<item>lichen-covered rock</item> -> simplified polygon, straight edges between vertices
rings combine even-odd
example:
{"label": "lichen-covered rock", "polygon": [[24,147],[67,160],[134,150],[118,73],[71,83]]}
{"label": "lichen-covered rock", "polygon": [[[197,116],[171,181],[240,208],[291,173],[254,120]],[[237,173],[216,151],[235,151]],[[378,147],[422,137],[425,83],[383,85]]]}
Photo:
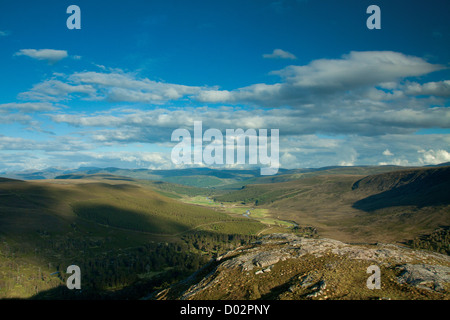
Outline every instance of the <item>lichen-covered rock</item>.
{"label": "lichen-covered rock", "polygon": [[445,285],[450,283],[450,267],[437,265],[419,264],[406,264],[398,267],[402,272],[398,279],[399,283],[405,283],[424,289],[429,290],[444,291]]}
{"label": "lichen-covered rock", "polygon": [[[252,245],[238,248],[223,255],[215,260],[215,267],[205,276],[189,286],[179,298],[184,299],[193,299],[212,296],[245,298],[245,292],[250,292],[255,281],[259,281],[259,291],[267,290],[266,294],[271,293],[267,280],[273,288],[285,288],[285,294],[280,292],[280,297],[285,298],[293,297],[302,298],[327,298],[356,296],[360,295],[367,298],[376,297],[377,291],[366,288],[367,267],[374,264],[385,269],[381,284],[390,289],[379,294],[391,294],[395,298],[406,296],[402,286],[409,286],[429,292],[432,296],[437,295],[441,298],[449,298],[448,285],[450,281],[450,256],[388,244],[366,245],[353,245],[326,238],[304,238],[291,234],[272,234],[263,237]],[[352,291],[359,282],[359,293],[352,295]],[[343,278],[346,280],[345,289],[340,288]],[[420,291],[417,297],[412,295],[413,299],[422,297]],[[233,290],[227,288],[231,285]],[[292,267],[297,270],[294,273]]]}

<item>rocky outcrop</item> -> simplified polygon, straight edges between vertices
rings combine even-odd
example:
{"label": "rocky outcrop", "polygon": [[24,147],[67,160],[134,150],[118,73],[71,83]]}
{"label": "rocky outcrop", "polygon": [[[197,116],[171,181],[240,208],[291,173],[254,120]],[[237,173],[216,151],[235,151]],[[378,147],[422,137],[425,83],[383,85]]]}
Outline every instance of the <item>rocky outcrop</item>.
{"label": "rocky outcrop", "polygon": [[429,290],[433,290],[441,292],[445,291],[445,285],[450,283],[450,267],[446,266],[423,264],[408,264],[397,267],[397,268],[402,271],[397,280],[401,283],[405,283],[424,289]]}
{"label": "rocky outcrop", "polygon": [[380,264],[387,265],[402,263],[406,263],[417,260],[426,262],[430,259],[445,262],[450,262],[449,256],[424,251],[414,250],[396,245],[388,244],[378,244],[373,247],[347,244],[336,240],[328,239],[320,239],[302,238],[292,234],[271,234],[256,242],[256,247],[243,250],[232,251],[218,258],[218,262],[239,253],[240,254],[224,262],[222,266],[231,268],[240,266],[244,271],[251,270],[256,267],[264,267],[275,264],[279,261],[294,258],[299,258],[307,254],[311,254],[318,257],[331,253],[337,255],[344,256],[349,259],[369,260]]}
{"label": "rocky outcrop", "polygon": [[[358,264],[359,282],[362,277],[365,284],[359,286],[365,290],[364,298],[374,292],[366,288],[365,279],[369,276],[364,269],[373,264],[383,268],[382,284],[386,287],[385,294],[397,297],[395,291],[403,292],[402,286],[439,294],[438,298],[449,298],[450,270],[450,256],[388,244],[366,245],[352,245],[330,239],[318,239],[304,238],[291,234],[272,234],[262,238],[251,246],[238,248],[223,255],[216,259],[216,266],[204,277],[187,289],[179,298],[184,299],[196,299],[222,294],[223,297],[232,297],[231,293],[237,290],[237,285],[243,291],[260,286],[257,292],[267,290],[270,294],[274,289],[267,288],[273,281],[273,287],[284,291],[278,295],[284,298],[299,298],[312,299],[322,297],[342,297],[347,296],[338,290],[341,283],[337,268],[347,280],[351,291],[354,266]],[[294,269],[308,260],[309,265],[302,265],[302,268]]]}

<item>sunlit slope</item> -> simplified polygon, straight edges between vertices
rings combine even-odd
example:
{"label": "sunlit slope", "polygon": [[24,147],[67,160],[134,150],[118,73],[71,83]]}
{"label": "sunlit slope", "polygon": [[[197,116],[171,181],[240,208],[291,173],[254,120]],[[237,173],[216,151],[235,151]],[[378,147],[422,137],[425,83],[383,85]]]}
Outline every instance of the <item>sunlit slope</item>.
{"label": "sunlit slope", "polygon": [[318,228],[321,235],[345,241],[367,242],[374,241],[401,241],[412,238],[423,233],[429,233],[440,226],[450,224],[450,167],[438,167],[403,170],[367,176],[359,175],[321,175],[278,183],[248,185],[240,190],[215,197],[216,201],[227,202],[238,202],[267,208],[274,217],[294,221],[301,225],[312,225]]}
{"label": "sunlit slope", "polygon": [[87,170],[80,169],[72,173],[68,173],[56,176],[56,179],[77,179],[92,175],[110,175],[126,177],[131,179],[155,181],[162,181],[195,187],[206,188],[219,188],[255,177],[259,175],[259,170],[221,170],[205,168],[178,169],[170,170],[125,169],[115,168],[92,168]]}
{"label": "sunlit slope", "polygon": [[[194,229],[217,224],[244,222],[248,225],[249,221],[238,218],[232,218],[226,214],[198,206],[185,204],[160,194],[152,189],[132,183],[88,182],[80,181],[72,182],[66,179],[64,183],[40,182],[26,182],[14,180],[3,180],[0,184],[0,230],[7,233],[14,232],[27,232],[40,227],[50,230],[60,231],[72,223],[80,221],[88,221],[99,225],[150,233],[157,235],[174,235]],[[242,230],[247,231],[244,226],[235,228],[238,234]]]}
{"label": "sunlit slope", "polygon": [[161,194],[171,198],[180,198],[183,196],[210,195],[212,191],[206,188],[184,185],[176,182],[170,182],[158,180],[150,180],[140,179],[106,173],[96,173],[90,174],[79,173],[75,174],[67,174],[56,177],[55,180],[69,180],[72,182],[76,182],[76,180],[109,182],[110,183],[117,183],[118,181],[127,182],[131,182],[138,185],[148,187]]}

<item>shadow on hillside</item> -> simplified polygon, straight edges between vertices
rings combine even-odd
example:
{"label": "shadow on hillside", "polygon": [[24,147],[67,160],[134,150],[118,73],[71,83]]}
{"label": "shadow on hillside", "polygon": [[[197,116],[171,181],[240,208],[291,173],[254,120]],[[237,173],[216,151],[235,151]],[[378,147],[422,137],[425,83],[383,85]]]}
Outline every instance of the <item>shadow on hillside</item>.
{"label": "shadow on hillside", "polygon": [[2,180],[0,183],[0,232],[7,234],[15,234],[22,235],[37,231],[44,226],[50,231],[54,231],[58,230],[68,223],[56,215],[52,210],[57,207],[60,201],[58,199],[60,196],[56,193],[52,192],[50,188],[31,184],[24,181],[16,180]]}
{"label": "shadow on hillside", "polygon": [[[116,207],[116,206],[108,204],[99,204],[91,203],[87,204],[83,203],[78,203],[73,206],[74,210],[78,217],[97,223],[103,226],[108,226],[126,230],[141,232],[157,235],[171,234],[175,234],[186,231],[189,229],[186,225],[175,222],[171,219],[156,215],[147,215],[141,211],[136,209]],[[160,200],[154,200],[157,202],[163,202]]]}
{"label": "shadow on hillside", "polygon": [[[64,284],[70,274],[59,273],[63,284],[48,290],[42,291],[25,300],[137,300],[146,297],[150,299],[163,289],[173,285],[182,283],[189,284],[191,280],[201,278],[211,271],[211,260],[200,252],[192,252],[189,245],[181,246],[177,243],[157,243],[149,245],[144,245],[131,252],[118,248],[112,252],[108,256],[98,255],[87,261],[80,261],[81,277],[81,289],[68,289]],[[202,231],[204,241],[211,241],[219,235],[213,232]],[[121,268],[115,272],[111,266],[111,261],[113,266],[117,262],[128,270]],[[137,276],[150,271],[154,273],[150,278]],[[153,260],[153,266],[150,270],[142,266],[146,265]],[[222,235],[228,240],[230,235]],[[121,289],[110,290],[115,286]],[[155,261],[160,261],[157,265]]]}
{"label": "shadow on hillside", "polygon": [[[450,169],[441,175],[436,175],[428,177],[425,179],[418,179],[407,184],[390,189],[377,194],[372,195],[357,201],[351,207],[368,212],[391,207],[408,206],[413,206],[420,208],[430,206],[435,206],[450,205]],[[357,186],[358,181],[355,185]]]}
{"label": "shadow on hillside", "polygon": [[173,280],[180,281],[194,272],[180,272],[169,271],[153,278],[151,280],[139,281],[114,291],[84,285],[82,279],[81,289],[69,289],[64,284],[51,289],[40,292],[28,298],[6,298],[0,299],[0,301],[21,300],[52,300],[56,301],[61,300],[139,300],[158,292],[163,288],[167,287]]}
{"label": "shadow on hillside", "polygon": [[100,288],[87,287],[82,284],[80,289],[69,289],[63,285],[41,292],[27,299],[22,300],[138,300],[157,290],[165,283],[167,283],[173,279],[174,275],[170,273],[166,273],[163,275],[151,280],[144,281],[130,285],[115,291],[110,291]]}
{"label": "shadow on hillside", "polygon": [[[164,226],[172,228],[167,232],[189,229],[186,225],[163,219],[141,219],[141,215],[132,210],[119,210],[111,206],[85,205],[84,209],[93,215],[93,220],[85,219],[70,212],[61,212],[61,208],[71,210],[67,203],[76,199],[84,200],[91,190],[86,191],[61,189],[56,187],[31,183],[24,181],[0,179],[0,235],[1,245],[5,247],[5,259],[16,266],[24,285],[29,281],[31,288],[43,278],[47,281],[60,276],[51,274],[65,271],[68,265],[75,264],[90,270],[91,275],[84,280],[95,278],[102,279],[105,270],[108,281],[120,283],[128,275],[122,271],[119,279],[111,272],[110,263],[121,263],[122,270],[129,270],[132,275],[147,273],[147,265],[160,267],[165,265],[165,261],[175,261],[168,266],[186,265],[185,260],[171,258],[172,252],[163,257],[159,254],[149,262],[149,253],[153,248],[140,250],[140,246],[155,246],[151,240],[170,241],[169,237],[158,237],[142,232],[142,229],[164,232]],[[94,288],[91,284],[91,289],[80,292],[69,290],[65,287],[58,287],[36,295],[34,299],[62,298],[73,299],[109,298],[110,294],[105,294],[102,288]],[[143,284],[139,284],[123,288],[115,293],[114,297],[123,297],[134,294],[137,289],[141,293]],[[114,216],[114,223],[119,224],[118,228],[98,224],[99,211],[106,217],[112,212]],[[155,277],[156,286],[177,276],[177,271],[172,271],[170,275],[160,281]],[[119,185],[107,190],[134,191],[127,185]],[[6,270],[6,277],[12,276],[13,271]],[[146,293],[152,284],[146,281]],[[120,227],[121,222],[126,222],[130,224]]]}

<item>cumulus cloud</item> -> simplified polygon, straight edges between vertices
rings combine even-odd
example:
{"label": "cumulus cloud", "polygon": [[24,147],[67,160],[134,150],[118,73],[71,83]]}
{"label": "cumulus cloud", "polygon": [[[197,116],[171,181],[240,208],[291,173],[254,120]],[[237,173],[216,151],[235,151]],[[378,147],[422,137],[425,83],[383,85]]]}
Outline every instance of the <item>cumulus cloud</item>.
{"label": "cumulus cloud", "polygon": [[435,150],[431,149],[426,151],[424,150],[419,150],[419,154],[420,152],[422,154],[419,160],[422,164],[438,164],[448,162],[450,162],[450,153],[447,151],[443,149]]}
{"label": "cumulus cloud", "polygon": [[5,114],[2,112],[0,112],[0,123],[3,124],[15,123],[28,124],[32,121],[32,117],[28,115],[24,114],[15,113],[9,114]]}
{"label": "cumulus cloud", "polygon": [[137,167],[151,169],[173,169],[174,167],[170,159],[170,153],[138,151],[105,151],[101,153],[92,151],[81,151],[77,152],[71,151],[50,152],[49,154],[51,158],[47,161],[50,163],[58,159],[62,159],[71,167],[76,168],[82,165],[87,166],[106,167],[135,168]]}
{"label": "cumulus cloud", "polygon": [[96,72],[90,71],[82,72],[78,72],[68,76],[62,75],[53,79],[42,82],[33,86],[31,90],[20,94],[18,98],[56,101],[69,98],[73,94],[81,94],[83,99],[92,100],[105,100],[113,102],[161,103],[167,101],[180,99],[184,97],[198,93],[202,87],[181,85],[154,81],[147,78],[138,78],[135,74],[129,73],[117,69],[110,72]]}
{"label": "cumulus cloud", "polygon": [[34,59],[47,61],[48,63],[53,64],[63,59],[68,57],[68,54],[66,50],[43,49],[35,50],[37,49],[22,49],[16,53],[14,54],[17,56],[27,56]]}
{"label": "cumulus cloud", "polygon": [[285,51],[281,49],[274,49],[272,53],[270,54],[263,54],[264,59],[265,58],[274,59],[297,59],[295,55],[289,52]]}
{"label": "cumulus cloud", "polygon": [[405,84],[405,93],[411,95],[429,95],[443,97],[450,97],[450,80],[444,80],[446,81],[431,82],[420,84],[416,82]]}
{"label": "cumulus cloud", "polygon": [[[194,121],[203,121],[205,128],[216,128],[223,130],[229,128],[258,129],[262,128],[273,129],[280,129],[280,135],[337,134],[375,136],[390,134],[411,134],[422,128],[432,128],[439,126],[446,128],[450,128],[450,108],[441,108],[410,110],[387,111],[371,110],[329,110],[326,114],[311,115],[301,110],[287,108],[269,109],[262,109],[252,108],[244,109],[237,107],[216,108],[212,107],[196,108],[157,108],[148,110],[130,109],[114,109],[107,112],[89,114],[81,113],[66,113],[60,112],[49,115],[54,122],[67,124],[78,127],[103,127],[102,132],[96,137],[104,141],[138,141],[142,139],[156,141],[160,138],[163,142],[171,134],[167,131],[180,127],[189,128],[193,126]],[[386,149],[381,150],[380,154]]]}
{"label": "cumulus cloud", "polygon": [[50,112],[55,111],[61,108],[53,105],[53,104],[45,102],[37,102],[17,103],[13,103],[8,103],[0,104],[0,123],[2,124],[19,123],[23,125],[27,125],[26,130],[43,131],[40,127],[40,123],[31,116],[31,114],[36,114],[44,112]]}
{"label": "cumulus cloud", "polygon": [[[280,159],[282,167],[314,167],[332,165],[384,164],[415,165],[444,162],[450,142],[449,135],[415,135],[419,129],[450,128],[450,109],[448,105],[448,80],[420,83],[413,77],[420,77],[444,67],[428,63],[423,59],[389,51],[372,52],[352,52],[337,59],[319,59],[302,66],[291,66],[272,73],[279,76],[280,81],[274,84],[258,83],[235,89],[221,90],[216,86],[190,86],[151,80],[134,73],[102,67],[100,72],[86,71],[69,74],[53,74],[52,78],[35,85],[28,91],[20,94],[18,98],[41,101],[0,105],[0,122],[4,123],[32,121],[26,112],[43,112],[55,125],[64,124],[74,127],[73,133],[92,148],[113,148],[126,147],[133,144],[155,145],[169,149],[173,144],[170,140],[172,131],[178,128],[192,129],[194,121],[203,121],[203,129],[216,128],[223,132],[227,129],[280,129]],[[78,146],[71,140],[62,155],[46,148],[56,158],[73,163],[108,165],[108,161],[125,166],[165,165],[156,158],[152,160],[149,154],[124,152],[95,157],[95,152],[74,153]],[[65,108],[55,109],[58,101],[74,99],[112,102],[111,109],[98,112],[67,112]],[[15,144],[33,147],[29,141],[2,141],[12,149]],[[170,101],[186,101],[189,107],[173,107]],[[55,148],[59,145],[51,139]],[[34,145],[43,148],[42,143]]]}
{"label": "cumulus cloud", "polygon": [[109,73],[87,72],[75,73],[68,78],[75,83],[86,84],[94,86],[100,94],[103,94],[108,100],[118,102],[124,101],[133,102],[144,102],[148,103],[172,100],[177,100],[185,96],[197,93],[200,89],[200,87],[175,84],[154,81],[147,78],[139,79],[133,74],[118,72]]}
{"label": "cumulus cloud", "polygon": [[[336,94],[340,99],[351,98],[359,99],[360,93],[367,94],[367,89],[372,89],[378,86],[390,87],[401,79],[427,74],[444,68],[443,66],[431,64],[421,58],[405,55],[401,53],[388,51],[369,51],[365,52],[352,52],[337,59],[319,59],[302,66],[293,65],[271,73],[281,77],[282,82],[271,84],[255,84],[229,91],[212,90],[199,92],[197,99],[203,102],[220,102],[224,103],[251,102],[266,106],[280,106],[287,105],[297,107],[301,107],[307,104],[327,99],[336,101]],[[393,98],[400,93],[389,94],[379,91],[378,95],[383,93],[385,98]]]}
{"label": "cumulus cloud", "polygon": [[379,102],[396,100],[404,104],[411,95],[422,94],[443,97],[448,95],[448,81],[443,81],[421,85],[413,82],[403,85],[398,82],[405,78],[419,76],[444,68],[443,66],[431,64],[420,58],[389,51],[371,51],[367,52],[352,52],[337,59],[319,59],[302,66],[292,65],[280,70],[272,72],[281,78],[280,82],[272,84],[258,83],[232,90],[221,90],[217,87],[193,86],[156,81],[117,69],[111,69],[107,72],[84,71],[54,78],[35,85],[31,90],[20,94],[19,98],[55,101],[70,98],[70,94],[81,94],[83,99],[102,100],[113,102],[148,103],[156,104],[183,99],[204,103],[251,104],[260,107],[287,107],[301,108],[309,112],[323,112],[330,109],[354,108],[368,108]]}
{"label": "cumulus cloud", "polygon": [[404,159],[396,158],[388,162],[380,162],[377,164],[382,165],[386,165],[403,166],[409,166],[410,164],[410,162],[406,159]]}
{"label": "cumulus cloud", "polygon": [[443,66],[430,64],[421,58],[405,55],[401,53],[389,51],[367,51],[365,52],[353,52],[343,55],[341,59],[323,59],[315,60],[305,66],[290,66],[282,70],[275,73],[280,75],[295,86],[313,88],[350,89],[364,85],[374,85],[389,82],[401,78],[426,74],[438,70],[443,69]]}
{"label": "cumulus cloud", "polygon": [[79,95],[83,97],[90,98],[94,98],[96,95],[96,90],[90,85],[78,85],[70,84],[56,79],[52,79],[37,84],[33,86],[31,90],[19,94],[18,98],[26,100],[54,101],[55,102],[68,99],[73,95]]}

